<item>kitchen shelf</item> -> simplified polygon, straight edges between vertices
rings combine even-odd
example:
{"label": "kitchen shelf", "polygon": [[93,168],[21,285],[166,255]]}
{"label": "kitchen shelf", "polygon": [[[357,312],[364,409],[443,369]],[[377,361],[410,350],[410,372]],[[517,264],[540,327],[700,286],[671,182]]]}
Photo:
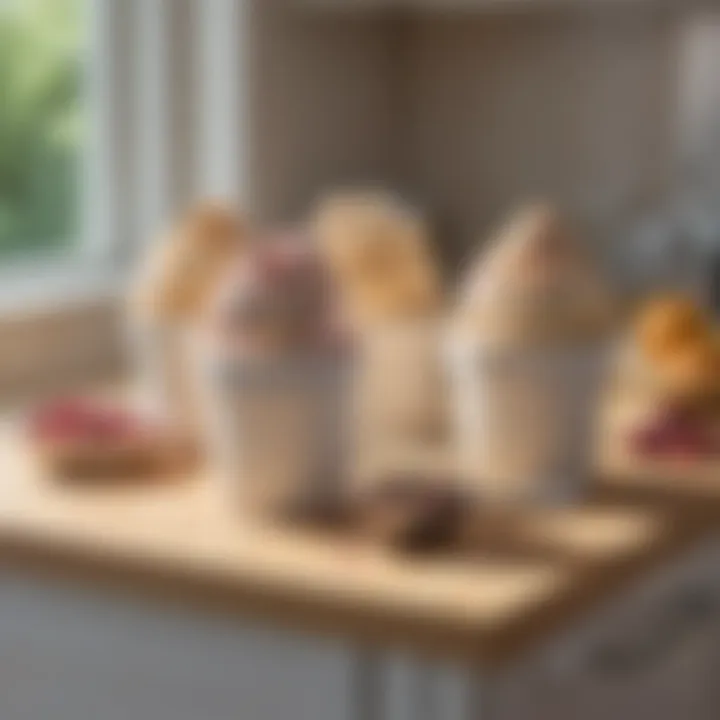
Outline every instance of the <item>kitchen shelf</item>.
{"label": "kitchen shelf", "polygon": [[609,9],[645,7],[649,9],[666,8],[674,8],[680,10],[689,10],[709,3],[699,0],[286,0],[288,5],[322,9],[330,11],[348,11],[401,10],[411,11],[442,12],[466,11],[481,12],[526,11],[564,8],[569,9]]}

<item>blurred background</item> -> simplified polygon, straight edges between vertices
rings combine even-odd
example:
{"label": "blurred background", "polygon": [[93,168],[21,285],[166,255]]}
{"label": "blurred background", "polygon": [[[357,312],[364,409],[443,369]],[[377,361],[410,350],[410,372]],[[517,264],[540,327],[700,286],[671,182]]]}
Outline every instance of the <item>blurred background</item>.
{"label": "blurred background", "polygon": [[0,212],[0,250],[4,261],[16,256],[54,252],[66,248],[75,241],[80,230],[81,188],[79,172],[82,164],[87,127],[84,123],[86,102],[83,84],[87,41],[84,0],[57,0],[41,2],[30,0],[26,2],[4,2],[0,8],[0,85],[3,89],[3,107],[0,128],[0,186],[2,190]]}
{"label": "blurred background", "polygon": [[[0,327],[2,347],[12,348],[0,362],[0,392],[119,363],[117,297],[138,250],[193,199],[209,195],[230,199],[262,221],[301,220],[318,194],[340,185],[373,184],[396,189],[427,212],[436,229],[435,241],[451,275],[472,247],[483,241],[512,206],[534,197],[548,198],[569,213],[630,297],[653,286],[683,286],[706,297],[713,295],[715,256],[720,246],[720,147],[719,84],[720,20],[709,4],[696,2],[525,0],[494,2],[359,0],[1,0],[0,11],[0,304],[10,309]],[[19,322],[32,310],[33,323]]]}
{"label": "blurred background", "polygon": [[[567,215],[629,303],[653,290],[681,289],[720,310],[720,12],[712,1],[691,0],[0,0],[0,401],[11,401],[50,390],[87,387],[126,370],[126,287],[137,259],[159,233],[195,200],[210,197],[227,200],[257,223],[286,226],[303,221],[318,196],[337,187],[367,186],[393,189],[428,216],[448,280],[514,207],[543,198]],[[696,666],[711,675],[717,663],[715,635],[709,636],[694,665],[661,665],[652,678],[653,707],[661,708],[678,681],[691,687],[682,697],[697,696]],[[294,669],[313,666],[300,656],[286,667],[305,695],[305,676]],[[194,636],[183,636],[167,651],[185,659]],[[715,578],[716,553],[701,572]],[[93,615],[80,609],[77,624],[84,628]],[[66,668],[62,650],[47,667]],[[96,636],[104,657],[108,647],[101,627]],[[37,637],[48,632],[48,621],[37,626]],[[234,674],[231,661],[216,663]]]}

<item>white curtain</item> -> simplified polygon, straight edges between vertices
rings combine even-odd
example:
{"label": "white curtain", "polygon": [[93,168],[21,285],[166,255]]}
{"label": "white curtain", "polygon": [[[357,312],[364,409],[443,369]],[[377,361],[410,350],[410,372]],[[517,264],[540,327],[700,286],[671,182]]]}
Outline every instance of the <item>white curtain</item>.
{"label": "white curtain", "polygon": [[242,71],[243,0],[93,0],[92,51],[89,74],[94,119],[90,145],[88,221],[94,244],[127,258],[193,198],[209,196],[238,200],[242,197]]}

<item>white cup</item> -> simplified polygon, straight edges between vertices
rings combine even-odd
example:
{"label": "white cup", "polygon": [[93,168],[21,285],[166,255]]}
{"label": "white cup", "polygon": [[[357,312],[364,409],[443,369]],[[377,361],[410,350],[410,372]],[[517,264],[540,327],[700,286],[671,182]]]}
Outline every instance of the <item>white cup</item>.
{"label": "white cup", "polygon": [[374,441],[394,444],[439,437],[447,427],[447,394],[442,357],[443,324],[441,320],[433,319],[389,323],[367,329],[362,337],[360,357],[357,366],[356,390],[362,437]]}
{"label": "white cup", "polygon": [[348,442],[347,424],[352,412],[349,407],[350,359],[339,354],[309,354],[305,356],[265,359],[208,357],[203,368],[202,416],[206,431],[206,444],[211,464],[220,478],[225,492],[244,508],[263,511],[281,507],[288,502],[329,498],[340,491],[347,472]]}
{"label": "white cup", "polygon": [[183,324],[146,320],[129,322],[127,330],[131,362],[135,379],[136,404],[144,411],[161,420],[169,426],[195,439],[199,431],[197,385],[196,373],[193,365],[195,361],[194,336]]}
{"label": "white cup", "polygon": [[497,503],[570,503],[583,493],[591,476],[592,468],[592,441],[606,354],[604,346],[598,344],[561,349],[511,350],[488,350],[479,343],[467,339],[451,338],[447,346],[447,360],[451,383],[452,410],[457,457],[463,481],[485,501]]}

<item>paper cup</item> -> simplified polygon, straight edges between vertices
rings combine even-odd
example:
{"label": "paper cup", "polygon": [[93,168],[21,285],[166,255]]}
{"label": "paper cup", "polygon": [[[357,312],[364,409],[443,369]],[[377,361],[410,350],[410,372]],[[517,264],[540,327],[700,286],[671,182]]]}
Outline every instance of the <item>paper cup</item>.
{"label": "paper cup", "polygon": [[389,324],[367,330],[362,338],[361,353],[357,368],[357,406],[359,410],[362,437],[367,440],[373,438],[391,443],[422,440],[440,436],[447,427],[447,394],[441,354],[443,325],[440,320],[431,320]]}
{"label": "paper cup", "polygon": [[179,324],[152,321],[130,322],[127,333],[134,375],[137,405],[144,411],[183,433],[195,437],[199,431],[197,378],[194,366],[193,336],[186,327]]}
{"label": "paper cup", "polygon": [[347,422],[351,412],[347,406],[350,375],[349,358],[338,355],[313,355],[302,357],[270,359],[207,358],[203,380],[203,418],[207,432],[206,443],[211,463],[222,482],[222,489],[236,502],[245,508],[262,512],[284,507],[289,503],[328,499],[341,491],[347,471]]}
{"label": "paper cup", "polygon": [[446,350],[452,389],[452,408],[455,440],[462,479],[486,501],[501,503],[570,503],[583,493],[591,476],[593,428],[597,414],[606,350],[598,345],[566,349],[549,349],[507,352],[486,350],[476,343],[453,339]]}

